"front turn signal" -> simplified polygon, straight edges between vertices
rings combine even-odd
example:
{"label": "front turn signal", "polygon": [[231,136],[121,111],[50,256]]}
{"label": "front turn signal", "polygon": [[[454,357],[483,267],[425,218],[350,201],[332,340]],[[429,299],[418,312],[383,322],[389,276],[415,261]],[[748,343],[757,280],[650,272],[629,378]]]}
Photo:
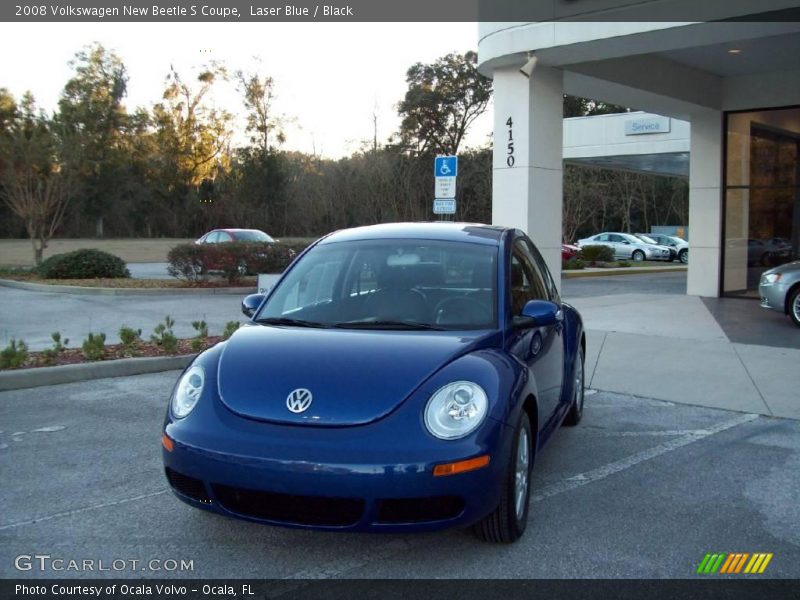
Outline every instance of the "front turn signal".
{"label": "front turn signal", "polygon": [[456,462],[436,465],[433,470],[433,476],[444,476],[453,475],[478,469],[484,467],[490,463],[490,455],[483,455],[474,458]]}

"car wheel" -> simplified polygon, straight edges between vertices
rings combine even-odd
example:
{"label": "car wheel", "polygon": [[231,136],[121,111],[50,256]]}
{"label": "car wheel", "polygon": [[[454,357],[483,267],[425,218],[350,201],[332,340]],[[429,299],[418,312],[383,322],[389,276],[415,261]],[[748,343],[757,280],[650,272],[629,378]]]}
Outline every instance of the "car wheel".
{"label": "car wheel", "polygon": [[499,505],[492,513],[473,526],[473,532],[479,538],[485,541],[497,543],[510,543],[519,539],[526,529],[530,502],[530,477],[533,465],[534,451],[533,437],[530,422],[527,415],[523,410],[514,433],[514,440]]}
{"label": "car wheel", "polygon": [[632,254],[632,259],[633,261],[640,262],[645,260],[645,253],[641,250],[635,250]]}
{"label": "car wheel", "polygon": [[789,314],[792,320],[796,326],[800,327],[800,286],[794,288],[789,297]]}
{"label": "car wheel", "polygon": [[679,258],[681,263],[686,264],[688,263],[688,249],[684,249],[679,252]]}
{"label": "car wheel", "polygon": [[570,408],[562,424],[568,426],[575,426],[580,422],[583,414],[584,402],[585,397],[584,392],[585,387],[584,382],[584,350],[582,346],[576,355],[574,369],[574,385],[573,400]]}

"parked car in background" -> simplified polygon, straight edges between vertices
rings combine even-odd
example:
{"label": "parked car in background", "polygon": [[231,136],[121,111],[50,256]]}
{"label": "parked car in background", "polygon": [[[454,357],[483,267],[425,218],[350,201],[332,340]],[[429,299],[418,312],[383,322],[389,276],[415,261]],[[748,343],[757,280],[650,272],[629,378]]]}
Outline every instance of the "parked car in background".
{"label": "parked car in background", "polygon": [[231,242],[235,241],[242,242],[256,242],[275,243],[274,239],[263,231],[255,229],[233,229],[227,228],[225,229],[216,229],[207,233],[195,241],[196,244],[219,243]]}
{"label": "parked car in background", "polygon": [[795,261],[772,268],[762,273],[759,285],[759,293],[761,300],[761,307],[777,311],[783,314],[788,314],[796,326],[800,327],[800,261]]}
{"label": "parked car in background", "polygon": [[542,256],[524,232],[500,227],[457,223],[400,223],[341,230],[317,241],[284,274],[268,294],[246,296],[241,310],[252,319],[227,340],[198,355],[179,378],[170,398],[163,430],[163,458],[167,479],[177,498],[195,507],[260,523],[336,531],[410,532],[470,526],[478,537],[491,542],[513,542],[523,534],[528,522],[532,471],[538,453],[563,424],[576,425],[583,414],[585,337],[580,313],[562,300]]}
{"label": "parked car in background", "polygon": [[611,232],[604,232],[578,241],[578,247],[597,245],[603,245],[611,247],[614,252],[614,259],[630,259],[638,262],[646,260],[657,260],[670,261],[670,252],[668,248],[653,244],[647,243],[631,234]]}
{"label": "parked car in background", "polygon": [[562,243],[561,250],[562,256],[562,260],[567,261],[577,257],[577,255],[580,249],[577,245],[567,244]]}
{"label": "parked car in background", "polygon": [[642,235],[657,244],[671,249],[671,261],[677,259],[684,264],[688,264],[689,250],[689,245],[687,241],[679,237],[661,234],[649,233],[647,234],[635,234],[638,236]]}

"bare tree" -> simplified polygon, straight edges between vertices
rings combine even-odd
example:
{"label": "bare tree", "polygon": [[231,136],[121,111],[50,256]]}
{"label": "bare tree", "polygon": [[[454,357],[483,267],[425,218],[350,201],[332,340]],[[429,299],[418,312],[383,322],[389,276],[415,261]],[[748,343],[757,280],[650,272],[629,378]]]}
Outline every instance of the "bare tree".
{"label": "bare tree", "polygon": [[61,147],[66,141],[55,134],[53,122],[40,113],[37,114],[33,98],[29,93],[23,98],[21,112],[6,130],[0,141],[0,195],[10,210],[22,220],[33,245],[35,264],[41,264],[44,249],[61,224],[70,202],[74,185],[74,179],[69,170],[65,169],[61,160]]}

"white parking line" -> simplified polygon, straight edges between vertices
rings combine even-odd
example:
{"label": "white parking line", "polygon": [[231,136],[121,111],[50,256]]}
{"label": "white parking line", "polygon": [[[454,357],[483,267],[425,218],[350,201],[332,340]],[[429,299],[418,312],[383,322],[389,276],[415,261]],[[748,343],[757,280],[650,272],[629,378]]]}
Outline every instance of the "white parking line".
{"label": "white parking line", "polygon": [[533,501],[538,502],[558,494],[598,481],[652,459],[701,440],[718,433],[757,419],[760,415],[752,414],[745,414],[702,430],[692,431],[680,437],[637,453],[630,456],[550,485],[533,495]]}
{"label": "white parking line", "polygon": [[159,491],[135,496],[114,501],[96,504],[80,508],[35,518],[29,520],[6,524],[0,526],[0,531],[51,520],[62,517],[74,515],[93,510],[115,506],[148,498],[164,494],[169,490],[164,489]]}

